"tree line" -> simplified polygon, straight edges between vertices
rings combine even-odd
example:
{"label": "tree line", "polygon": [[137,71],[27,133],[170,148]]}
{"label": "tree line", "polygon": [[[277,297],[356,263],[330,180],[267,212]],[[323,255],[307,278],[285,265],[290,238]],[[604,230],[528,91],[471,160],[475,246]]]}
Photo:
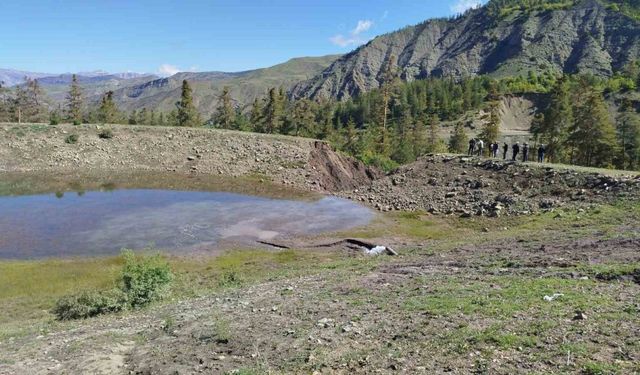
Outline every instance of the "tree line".
{"label": "tree line", "polygon": [[[483,76],[462,79],[444,78],[429,78],[408,83],[401,81],[392,57],[381,72],[379,88],[343,102],[290,98],[283,88],[272,88],[262,97],[257,98],[247,108],[239,106],[233,98],[229,87],[224,87],[218,98],[216,110],[206,118],[197,111],[190,83],[183,80],[180,99],[169,113],[143,109],[126,113],[119,111],[111,92],[105,93],[99,105],[91,109],[84,109],[82,90],[74,75],[64,106],[47,111],[43,103],[43,93],[36,80],[29,80],[9,96],[6,89],[0,92],[0,121],[42,122],[48,120],[52,125],[63,121],[73,123],[119,123],[174,126],[199,126],[326,139],[344,152],[386,169],[415,160],[420,155],[437,152],[465,152],[471,133],[488,144],[500,140],[500,101],[505,94],[544,93],[548,97],[547,104],[535,115],[531,128],[534,144],[545,144],[549,161],[589,166],[640,169],[640,121],[632,94],[637,92],[640,81],[640,64],[633,62],[609,79],[585,75],[563,75],[548,71],[500,79]],[[481,129],[474,129],[471,120],[464,120],[479,112],[484,113]],[[440,133],[446,126],[450,136],[447,143]],[[615,103],[617,116],[613,117],[608,107]]]}

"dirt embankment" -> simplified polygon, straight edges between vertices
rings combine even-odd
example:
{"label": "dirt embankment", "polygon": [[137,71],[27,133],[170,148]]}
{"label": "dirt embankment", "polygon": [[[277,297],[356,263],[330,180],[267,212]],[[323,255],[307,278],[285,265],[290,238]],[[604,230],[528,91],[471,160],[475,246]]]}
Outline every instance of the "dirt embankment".
{"label": "dirt embankment", "polygon": [[560,168],[549,164],[523,163],[517,162],[443,155],[425,156],[414,163],[402,167],[385,177],[378,179],[370,186],[339,193],[345,197],[366,203],[382,211],[402,210],[406,211],[422,210],[437,214],[468,216],[480,215],[493,216],[530,213],[542,210],[550,210],[561,206],[584,207],[594,203],[609,203],[619,198],[640,199],[640,175],[621,176],[615,177],[599,173]]}
{"label": "dirt embankment", "polygon": [[[325,143],[309,139],[231,131],[187,128],[116,125],[112,126],[89,125],[83,126],[61,125],[57,126],[0,124],[0,172],[56,171],[116,171],[120,172],[145,171],[201,173],[233,177],[248,176],[265,176],[275,182],[301,189],[328,192],[353,188],[370,183],[379,173],[352,159],[336,153]],[[114,137],[107,139],[100,138],[99,133],[105,129],[111,129]],[[77,143],[67,143],[66,138],[73,134],[78,136]]]}

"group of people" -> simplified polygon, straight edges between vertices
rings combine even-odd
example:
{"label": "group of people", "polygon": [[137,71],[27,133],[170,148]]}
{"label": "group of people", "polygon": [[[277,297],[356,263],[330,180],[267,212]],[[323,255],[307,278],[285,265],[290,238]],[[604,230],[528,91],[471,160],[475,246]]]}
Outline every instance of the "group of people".
{"label": "group of people", "polygon": [[[529,161],[529,152],[530,148],[528,143],[525,142],[522,146],[517,142],[511,146],[512,154],[512,160],[515,161],[522,150],[522,156],[521,160],[525,162]],[[473,155],[482,156],[484,151],[484,141],[478,138],[473,138],[469,140],[469,145],[468,154],[469,156]],[[492,142],[488,147],[491,157],[497,158],[500,147],[499,142]],[[537,150],[537,161],[540,163],[544,162],[546,149],[544,144],[540,144]],[[505,142],[502,146],[502,154],[503,160],[507,160],[507,154],[510,146]]]}

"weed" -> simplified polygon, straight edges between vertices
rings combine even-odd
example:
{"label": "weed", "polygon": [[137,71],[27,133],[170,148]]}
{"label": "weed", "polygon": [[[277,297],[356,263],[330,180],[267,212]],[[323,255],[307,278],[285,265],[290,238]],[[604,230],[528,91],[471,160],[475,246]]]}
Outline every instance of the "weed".
{"label": "weed", "polygon": [[70,144],[75,144],[78,142],[79,138],[80,137],[76,134],[69,134],[65,139],[65,143]]}
{"label": "weed", "polygon": [[114,134],[112,130],[110,129],[103,129],[98,133],[98,137],[101,139],[109,139],[113,138]]}

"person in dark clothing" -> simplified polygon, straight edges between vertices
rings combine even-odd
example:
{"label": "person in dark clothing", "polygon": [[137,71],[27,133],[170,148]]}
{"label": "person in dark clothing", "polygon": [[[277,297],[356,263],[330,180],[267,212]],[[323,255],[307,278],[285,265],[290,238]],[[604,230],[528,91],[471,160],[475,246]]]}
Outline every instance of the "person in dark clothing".
{"label": "person in dark clothing", "polygon": [[544,162],[545,150],[546,152],[544,144],[541,144],[538,148],[537,153],[538,151],[538,161],[539,163],[543,163]]}
{"label": "person in dark clothing", "polygon": [[528,143],[524,143],[523,148],[523,155],[522,160],[523,162],[527,162],[528,161],[528,157],[529,147]]}
{"label": "person in dark clothing", "polygon": [[503,160],[506,160],[508,149],[509,147],[507,143],[505,142],[503,146]]}
{"label": "person in dark clothing", "polygon": [[469,143],[468,156],[470,156],[474,154],[476,144],[476,140],[472,138],[472,139],[469,140]]}
{"label": "person in dark clothing", "polygon": [[516,162],[517,156],[520,150],[520,146],[518,142],[512,146],[512,160]]}

